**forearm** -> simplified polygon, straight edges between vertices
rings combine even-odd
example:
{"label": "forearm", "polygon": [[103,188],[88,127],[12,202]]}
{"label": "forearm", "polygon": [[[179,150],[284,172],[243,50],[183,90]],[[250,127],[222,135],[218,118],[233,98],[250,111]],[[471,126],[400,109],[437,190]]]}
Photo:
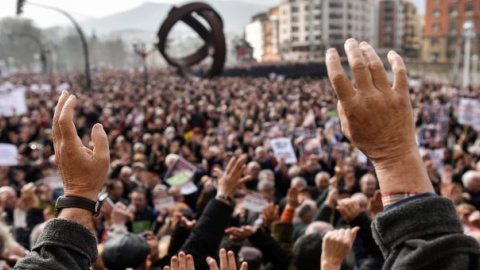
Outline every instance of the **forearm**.
{"label": "forearm", "polygon": [[420,193],[435,192],[429,179],[424,165],[417,148],[413,149],[405,152],[405,154],[400,157],[386,161],[378,162],[374,163],[375,168],[382,194],[393,193],[406,193],[410,192],[415,193]]}

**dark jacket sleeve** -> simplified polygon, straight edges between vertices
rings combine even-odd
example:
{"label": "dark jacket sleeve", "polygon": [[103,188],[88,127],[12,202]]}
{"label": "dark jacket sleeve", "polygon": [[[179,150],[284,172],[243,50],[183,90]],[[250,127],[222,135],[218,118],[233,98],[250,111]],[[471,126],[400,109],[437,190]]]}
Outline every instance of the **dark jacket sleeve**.
{"label": "dark jacket sleeve", "polygon": [[263,256],[264,261],[270,262],[277,270],[281,270],[288,269],[290,260],[290,257],[286,251],[280,246],[278,242],[274,239],[267,233],[261,229],[258,229],[253,235],[249,237],[249,240],[253,246],[261,251]]}
{"label": "dark jacket sleeve", "polygon": [[367,214],[363,212],[349,224],[353,227],[358,226],[360,229],[357,234],[357,238],[361,239],[366,250],[367,254],[373,257],[382,257],[382,254],[378,246],[376,245],[372,235],[371,223],[372,221],[368,218]]}
{"label": "dark jacket sleeve", "polygon": [[462,228],[457,216],[452,202],[447,199],[435,196],[421,198],[407,202],[378,215],[372,226],[373,235],[376,242],[379,246],[386,260],[383,269],[402,270],[430,269],[443,270],[453,269],[460,270],[478,269],[478,262],[480,251],[478,244],[472,237],[463,234]]}
{"label": "dark jacket sleeve", "polygon": [[98,255],[96,239],[88,229],[81,225],[72,221],[60,219],[53,219],[46,224],[44,230],[37,243],[33,248],[30,254],[15,265],[15,269],[45,269],[56,270],[73,269],[71,270],[83,269],[88,270],[93,262],[97,260]]}
{"label": "dark jacket sleeve", "polygon": [[208,270],[209,268],[206,263],[206,259],[208,256],[212,257],[216,257],[217,250],[224,234],[224,231],[228,225],[233,211],[232,207],[218,200],[212,199],[208,204],[203,213],[200,217],[194,229],[181,249],[187,254],[191,254],[194,258],[196,270]]}

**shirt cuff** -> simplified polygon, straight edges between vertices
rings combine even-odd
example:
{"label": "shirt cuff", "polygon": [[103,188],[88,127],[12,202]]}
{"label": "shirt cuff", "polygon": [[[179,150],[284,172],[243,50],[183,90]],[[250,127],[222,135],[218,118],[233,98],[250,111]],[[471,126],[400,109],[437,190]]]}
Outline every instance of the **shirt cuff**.
{"label": "shirt cuff", "polygon": [[437,194],[428,192],[426,193],[422,193],[406,192],[404,193],[389,193],[382,195],[382,200],[384,207],[384,212],[392,209],[398,206],[411,201],[422,198],[438,196]]}

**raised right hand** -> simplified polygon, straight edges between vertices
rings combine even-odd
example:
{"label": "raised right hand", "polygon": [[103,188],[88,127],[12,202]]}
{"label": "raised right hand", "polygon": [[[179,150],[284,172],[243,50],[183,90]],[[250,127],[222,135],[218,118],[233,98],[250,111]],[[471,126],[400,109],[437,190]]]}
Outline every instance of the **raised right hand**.
{"label": "raised right hand", "polygon": [[110,156],[108,138],[101,124],[96,124],[92,129],[91,136],[94,147],[93,151],[83,145],[77,134],[74,122],[74,109],[76,105],[76,96],[67,94],[69,92],[63,92],[60,97],[54,115],[52,132],[55,151],[55,162],[58,168],[64,186],[65,196],[70,196],[81,197],[96,201],[99,193],[107,178]]}

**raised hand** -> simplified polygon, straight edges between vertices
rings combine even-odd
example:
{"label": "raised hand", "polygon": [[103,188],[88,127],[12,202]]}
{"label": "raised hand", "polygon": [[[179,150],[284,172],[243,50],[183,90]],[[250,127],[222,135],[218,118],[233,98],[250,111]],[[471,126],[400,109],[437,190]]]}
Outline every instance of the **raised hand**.
{"label": "raised hand", "polygon": [[287,207],[291,208],[292,209],[296,209],[301,203],[299,200],[298,195],[298,191],[296,187],[290,187],[287,193],[287,199],[286,197],[287,203]]}
{"label": "raised hand", "polygon": [[272,203],[271,202],[268,206],[263,209],[261,215],[260,215],[263,222],[263,225],[267,227],[270,227],[271,224],[276,221],[279,220],[279,206]]}
{"label": "raised hand", "polygon": [[171,263],[170,267],[165,265],[164,270],[195,270],[193,257],[191,255],[187,255],[183,252],[180,252],[178,256],[173,256],[171,259]]}
{"label": "raised hand", "polygon": [[[226,252],[225,249],[221,249],[219,253],[220,263],[220,270],[237,270],[237,265],[235,257],[233,252],[232,251]],[[208,257],[207,259],[207,263],[209,266],[210,270],[219,270],[219,268],[217,263],[214,258]],[[244,261],[241,265],[240,270],[248,270],[248,264]]]}
{"label": "raised hand", "polygon": [[69,92],[63,92],[60,97],[54,115],[52,132],[55,151],[55,162],[58,167],[64,186],[65,196],[81,197],[95,201],[106,180],[110,159],[108,138],[101,124],[97,124],[92,127],[91,137],[93,141],[94,149],[92,150],[84,146],[77,134],[74,122],[74,109],[76,105],[76,96],[67,94]]}
{"label": "raised hand", "polygon": [[[349,80],[343,69],[338,52],[334,49],[328,49],[326,57],[328,75],[339,100],[337,108],[340,117],[342,130],[352,143],[370,158],[379,174],[380,185],[383,192],[433,192],[433,188],[428,178],[416,145],[415,134],[414,116],[410,101],[408,79],[405,65],[401,57],[396,52],[392,51],[387,55],[394,74],[394,85],[390,85],[383,63],[372,47],[366,42],[359,43],[354,39],[348,39],[345,44],[345,49],[351,69],[355,79],[356,87]],[[397,181],[401,178],[406,179],[415,179],[415,181]],[[407,175],[400,173],[407,171]]]}
{"label": "raised hand", "polygon": [[367,208],[367,212],[369,212],[371,218],[374,219],[378,213],[382,212],[383,210],[383,204],[381,196],[381,192],[378,190],[376,190],[374,195],[371,199],[370,197]]}
{"label": "raised hand", "polygon": [[354,200],[350,198],[346,198],[338,201],[338,205],[337,208],[338,210],[347,222],[351,222],[352,221],[360,215],[362,211],[358,202],[358,201]]}
{"label": "raised hand", "polygon": [[247,159],[247,155],[244,155],[239,158],[232,157],[229,162],[226,169],[225,173],[219,170],[216,170],[217,175],[218,179],[218,192],[226,194],[233,198],[237,190],[242,184],[250,179],[250,176],[246,176],[242,177],[243,174],[246,168],[245,164]]}
{"label": "raised hand", "polygon": [[342,262],[348,253],[352,246],[359,228],[360,227],[355,227],[352,229],[342,229],[331,231],[326,234],[323,239],[322,251],[321,262],[321,270],[339,270]]}
{"label": "raised hand", "polygon": [[225,230],[225,233],[229,235],[232,240],[242,241],[247,239],[252,235],[255,233],[258,228],[257,227],[247,226],[243,226],[241,227],[231,227]]}

